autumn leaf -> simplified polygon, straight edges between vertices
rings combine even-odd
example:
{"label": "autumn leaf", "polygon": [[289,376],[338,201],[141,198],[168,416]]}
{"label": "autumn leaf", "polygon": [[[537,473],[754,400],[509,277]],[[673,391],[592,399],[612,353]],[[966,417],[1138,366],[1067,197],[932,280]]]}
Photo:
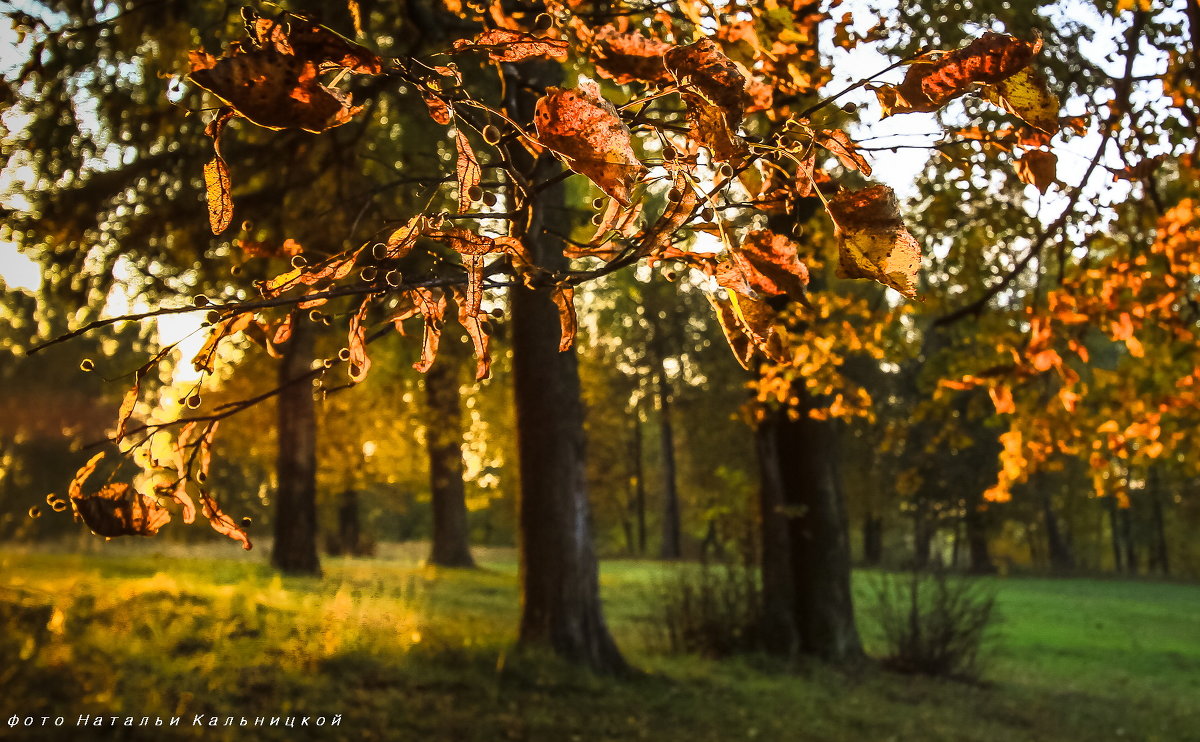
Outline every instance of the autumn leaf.
{"label": "autumn leaf", "polygon": [[510,63],[541,58],[549,58],[565,62],[569,45],[565,40],[504,29],[489,29],[479,34],[473,39],[460,39],[454,42],[453,48],[456,52],[471,51],[485,51],[493,62]]}
{"label": "autumn leaf", "polygon": [[768,297],[786,296],[793,301],[804,301],[809,277],[808,268],[798,259],[796,244],[787,237],[768,230],[754,230],[747,233],[742,240],[731,252],[731,258],[751,290]]}
{"label": "autumn leaf", "polygon": [[348,122],[362,107],[353,107],[350,94],[320,84],[318,62],[293,55],[283,54],[273,48],[245,51],[236,46],[231,56],[216,58],[203,52],[192,52],[191,80],[224,101],[240,115],[261,127],[272,129],[296,128],[319,133]]}
{"label": "autumn leaf", "polygon": [[679,198],[668,200],[668,204],[657,220],[638,239],[640,244],[637,253],[638,258],[656,255],[671,247],[673,239],[681,226],[690,219],[697,206],[699,199],[689,179],[682,169],[676,168],[673,174],[673,185],[672,189]]}
{"label": "autumn leaf", "polygon": [[1045,194],[1051,184],[1056,183],[1057,156],[1052,152],[1041,150],[1030,150],[1014,161],[1015,172],[1020,180],[1026,184],[1035,186],[1041,193]]}
{"label": "autumn leaf", "polygon": [[736,359],[743,369],[749,369],[751,359],[754,353],[754,347],[750,340],[742,330],[731,304],[728,300],[721,299],[712,294],[706,294],[717,313],[718,320],[724,335]]}
{"label": "autumn leaf", "polygon": [[372,298],[369,293],[363,300],[359,308],[351,318],[349,322],[348,340],[349,358],[349,375],[352,383],[359,383],[364,380],[371,365],[370,359],[365,348],[365,321]]}
{"label": "autumn leaf", "polygon": [[458,319],[472,342],[477,365],[475,379],[480,380],[487,379],[490,375],[491,359],[489,347],[490,343],[490,335],[486,326],[486,317],[480,313],[473,313],[469,311],[469,303],[467,293],[462,287],[454,287],[454,294]]}
{"label": "autumn leaf", "polygon": [[243,312],[215,323],[206,342],[192,360],[194,370],[198,372],[203,371],[211,373],[215,370],[216,351],[220,342],[225,338],[245,330],[253,320],[253,312]]}
{"label": "autumn leaf", "polygon": [[447,245],[461,256],[464,268],[467,272],[467,307],[471,313],[477,314],[482,300],[484,257],[489,254],[497,252],[507,252],[521,259],[527,259],[523,247],[519,241],[510,237],[492,237],[481,235],[459,227],[449,229],[429,232],[428,236]]}
{"label": "autumn leaf", "polygon": [[747,88],[747,80],[734,62],[724,55],[719,46],[710,39],[703,39],[691,45],[672,49],[663,56],[666,67],[684,91],[682,96],[685,101],[690,128],[689,137],[708,148],[715,162],[724,162],[739,157],[746,151],[745,142],[736,134],[751,100]]}
{"label": "autumn leaf", "polygon": [[1052,134],[1058,131],[1060,104],[1058,97],[1049,91],[1042,75],[1034,70],[1027,68],[1007,79],[985,88],[983,94],[986,99],[1041,131]]}
{"label": "autumn leaf", "polygon": [[964,47],[942,55],[934,61],[920,60],[908,66],[903,82],[898,86],[884,85],[877,88],[876,93],[883,110],[883,116],[913,112],[932,112],[981,84],[997,84],[1016,74],[1027,66],[1041,47],[1041,41],[1027,42],[1005,34],[989,32]]}
{"label": "autumn leaf", "polygon": [[68,494],[69,498],[73,499],[81,497],[82,487],[86,480],[94,471],[98,464],[106,454],[102,451],[92,457],[81,467],[77,470],[68,487]]}
{"label": "autumn leaf", "polygon": [[252,544],[245,530],[236,523],[233,518],[224,513],[215,499],[210,496],[206,490],[201,489],[199,493],[203,515],[207,518],[211,527],[218,532],[241,543],[244,550],[252,550]]}
{"label": "autumn leaf", "polygon": [[[408,294],[423,318],[424,325],[421,358],[412,366],[421,373],[427,372],[435,360],[443,327],[446,304],[444,293],[439,289],[416,288]],[[468,302],[464,302],[458,307],[461,313]]]}
{"label": "autumn leaf", "polygon": [[858,150],[856,145],[843,130],[826,130],[816,132],[813,139],[814,143],[833,154],[843,166],[852,171],[859,171],[865,176],[872,175],[872,167]]}
{"label": "autumn leaf", "polygon": [[908,298],[915,298],[915,281],[921,262],[921,250],[901,219],[898,202],[891,188],[883,185],[876,185],[857,191],[843,191],[829,201],[827,207],[836,227],[839,250],[839,261],[837,276],[841,278],[868,278],[894,288]]}
{"label": "autumn leaf", "polygon": [[98,492],[85,496],[72,496],[71,500],[75,511],[95,534],[111,538],[127,535],[153,535],[170,520],[170,513],[154,499],[139,493],[128,483],[112,483],[104,485]]}
{"label": "autumn leaf", "polygon": [[231,223],[233,218],[233,206],[231,194],[231,181],[228,168],[223,158],[219,155],[214,155],[214,159],[206,163],[203,168],[210,225],[213,234],[219,234],[225,231]]}
{"label": "autumn leaf", "polygon": [[644,36],[636,30],[621,30],[609,24],[597,29],[591,39],[593,60],[598,74],[618,84],[626,84],[637,81],[659,85],[664,85],[672,81],[672,77],[665,67],[663,55],[674,47],[670,44]]}
{"label": "autumn leaf", "polygon": [[134,374],[134,384],[126,393],[119,408],[117,428],[113,439],[115,444],[119,445],[125,437],[128,423],[133,413],[140,394],[140,386],[143,378],[158,362],[162,356],[161,352],[149,362],[138,368]]}
{"label": "autumn leaf", "polygon": [[[728,292],[728,301],[734,321],[753,346],[767,358],[777,363],[787,364],[790,360],[785,351],[783,341],[777,326],[778,314],[767,302],[734,292]],[[731,344],[736,354],[737,349]]]}
{"label": "autumn leaf", "polygon": [[336,69],[361,74],[379,74],[382,69],[382,60],[373,52],[326,27],[293,13],[285,13],[278,19],[255,17],[248,19],[247,28],[253,43],[261,48],[269,48],[282,54],[295,56],[315,62],[322,71]]}
{"label": "autumn leaf", "polygon": [[464,132],[460,129],[456,134],[456,146],[457,150],[456,169],[459,191],[458,201],[460,215],[469,212],[472,203],[471,192],[478,187],[481,179],[482,169]]}
{"label": "autumn leaf", "polygon": [[555,287],[552,296],[554,303],[558,309],[561,331],[559,347],[559,352],[565,352],[571,349],[574,343],[578,328],[576,312],[574,305],[574,287],[567,285],[560,285]]}
{"label": "autumn leaf", "polygon": [[583,81],[574,89],[550,88],[536,105],[535,124],[541,143],[563,156],[571,169],[589,178],[604,192],[625,206],[630,205],[630,190],[646,170],[633,152],[630,132],[612,104],[601,96],[599,88],[594,82]]}

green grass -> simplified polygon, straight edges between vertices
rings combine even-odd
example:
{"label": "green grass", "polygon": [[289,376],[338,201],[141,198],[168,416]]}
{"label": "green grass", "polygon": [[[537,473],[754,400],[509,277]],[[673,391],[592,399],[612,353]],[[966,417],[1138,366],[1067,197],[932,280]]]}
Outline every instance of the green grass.
{"label": "green grass", "polygon": [[[157,554],[149,548],[105,550],[101,556],[0,552],[0,703],[0,739],[314,739],[471,741],[704,740],[1200,740],[1200,587],[1146,582],[1009,578],[995,580],[1002,620],[983,685],[895,675],[870,666],[847,673],[812,663],[790,668],[761,656],[720,661],[660,654],[652,645],[653,592],[664,567],[653,563],[605,563],[601,584],[612,629],[641,676],[621,681],[592,677],[544,656],[511,650],[517,614],[516,567],[510,552],[486,552],[481,571],[432,570],[418,565],[415,551],[386,552],[381,560],[327,560],[324,579],[281,579],[259,562]],[[192,716],[315,716],[341,713],[342,726],[317,729],[191,727]],[[77,715],[184,716],[181,728],[75,729]],[[39,731],[6,726],[9,716],[67,716],[64,728]],[[880,651],[867,609],[870,575],[857,576],[861,623],[870,651]]]}

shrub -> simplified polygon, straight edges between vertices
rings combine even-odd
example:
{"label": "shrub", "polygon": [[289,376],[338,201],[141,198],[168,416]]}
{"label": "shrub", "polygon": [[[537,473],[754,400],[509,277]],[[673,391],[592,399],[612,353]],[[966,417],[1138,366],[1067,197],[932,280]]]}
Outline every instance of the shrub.
{"label": "shrub", "polygon": [[951,574],[941,569],[926,571],[915,569],[899,575],[881,575],[875,587],[873,607],[888,653],[883,659],[885,665],[897,671],[972,680],[980,676],[982,654],[990,638],[995,618],[995,588],[985,582]]}
{"label": "shrub", "polygon": [[655,598],[661,609],[653,622],[659,641],[669,652],[698,654],[711,657],[722,657],[760,649],[757,628],[761,612],[761,582],[758,569],[748,566],[703,563],[699,565],[682,565],[675,568],[657,586]]}

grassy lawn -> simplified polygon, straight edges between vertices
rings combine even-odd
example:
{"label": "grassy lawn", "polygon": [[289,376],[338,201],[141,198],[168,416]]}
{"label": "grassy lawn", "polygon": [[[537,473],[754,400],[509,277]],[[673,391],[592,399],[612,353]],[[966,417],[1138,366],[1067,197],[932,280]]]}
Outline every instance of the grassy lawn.
{"label": "grassy lawn", "polygon": [[[0,739],[212,739],[547,740],[865,740],[1200,740],[1200,586],[1103,580],[997,579],[1001,623],[984,684],[974,685],[896,675],[869,666],[847,673],[814,664],[788,668],[766,658],[712,659],[666,656],[656,649],[649,626],[663,567],[654,563],[606,562],[602,582],[611,625],[628,657],[645,674],[625,681],[594,678],[543,656],[512,652],[517,608],[516,567],[510,552],[483,553],[484,568],[473,572],[421,568],[414,550],[391,550],[378,560],[327,560],[324,579],[281,579],[259,562],[107,546],[100,556],[0,551],[0,707]],[[209,716],[343,716],[340,728],[192,727],[194,714]],[[876,574],[857,576],[862,629],[870,651],[880,650],[865,598]],[[10,715],[68,717],[59,730],[9,729]],[[124,716],[184,716],[180,727],[122,727]],[[75,728],[78,714],[121,716],[117,728]]]}

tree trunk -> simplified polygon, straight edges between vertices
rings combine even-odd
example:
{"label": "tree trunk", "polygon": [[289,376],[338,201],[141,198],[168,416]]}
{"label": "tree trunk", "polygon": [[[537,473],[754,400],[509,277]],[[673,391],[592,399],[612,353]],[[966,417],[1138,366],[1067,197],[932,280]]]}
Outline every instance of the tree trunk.
{"label": "tree trunk", "polygon": [[638,407],[635,411],[633,437],[634,487],[634,503],[636,512],[637,534],[637,555],[645,555],[647,534],[646,521],[646,493],[644,473],[644,462],[642,438],[642,423],[640,415],[640,402]]}
{"label": "tree trunk", "polygon": [[1133,537],[1132,516],[1132,507],[1126,507],[1118,510],[1121,529],[1121,539],[1124,546],[1124,562],[1127,573],[1135,575],[1138,573],[1138,559]]}
{"label": "tree trunk", "polygon": [[[785,521],[793,602],[792,615],[800,652],[838,663],[855,661],[863,655],[855,622],[850,581],[851,560],[847,521],[836,469],[836,428],[833,422],[813,419],[802,408],[797,420],[792,420],[785,414],[773,413],[762,423],[765,434],[773,438],[775,472],[766,472],[762,493],[769,496],[771,480],[777,476],[782,494],[782,509],[776,508],[774,513]],[[803,405],[809,398],[802,388],[797,390]],[[771,512],[764,510],[764,527]],[[768,534],[764,531],[764,559]],[[760,441],[760,446],[770,449],[770,443]]]}
{"label": "tree trunk", "polygon": [[1169,557],[1165,526],[1165,519],[1159,479],[1157,475],[1157,468],[1151,467],[1148,473],[1148,483],[1152,512],[1154,535],[1153,560],[1155,569],[1164,576],[1170,575]]}
{"label": "tree trunk", "polygon": [[284,388],[277,397],[278,429],[277,479],[279,484],[275,499],[274,542],[271,557],[272,564],[285,573],[319,575],[320,571],[317,543],[316,488],[316,445],[317,427],[312,387],[307,379],[295,380],[307,374],[314,356],[315,330],[305,317],[297,316],[293,324],[292,338],[284,347],[284,357],[280,360],[278,382]]}
{"label": "tree trunk", "polygon": [[1074,567],[1074,561],[1069,547],[1062,534],[1057,517],[1053,509],[1053,504],[1051,495],[1043,490],[1042,499],[1043,519],[1046,532],[1049,561],[1051,571],[1055,573],[1064,573],[1072,571]]}
{"label": "tree trunk", "polygon": [[429,462],[432,515],[432,538],[430,564],[449,567],[475,567],[470,551],[468,521],[463,477],[464,469],[462,454],[463,429],[460,396],[461,355],[452,341],[425,375],[424,384],[427,412],[426,443]]}
{"label": "tree trunk", "polygon": [[665,373],[660,364],[657,373],[657,394],[659,402],[659,424],[661,459],[663,483],[662,540],[660,558],[667,560],[679,559],[682,555],[681,538],[680,511],[674,450],[673,430],[670,411],[671,395]]}
{"label": "tree trunk", "polygon": [[795,623],[795,586],[791,566],[791,552],[777,442],[774,425],[771,420],[763,420],[755,429],[755,443],[760,472],[759,511],[761,539],[762,605],[761,631],[767,651],[787,656],[797,652],[799,639]]}
{"label": "tree trunk", "polygon": [[972,490],[972,494],[967,497],[963,523],[967,545],[970,572],[974,574],[991,574],[995,572],[996,568],[990,555],[989,542],[985,517],[980,508],[982,504],[982,493]]}
{"label": "tree trunk", "polygon": [[882,562],[883,550],[883,522],[881,517],[869,513],[864,519],[862,524],[863,554],[864,562],[871,566],[877,566]]}
{"label": "tree trunk", "polygon": [[339,495],[338,518],[338,528],[337,545],[339,553],[345,555],[358,556],[363,554],[364,550],[362,542],[357,492],[354,488],[348,488]]}
{"label": "tree trunk", "polygon": [[1121,532],[1119,524],[1118,510],[1115,495],[1110,494],[1107,498],[1108,504],[1111,544],[1114,563],[1114,572],[1119,573],[1123,571],[1123,564],[1121,542]]}
{"label": "tree trunk", "polygon": [[[518,508],[521,599],[520,644],[547,646],[564,658],[603,673],[621,673],[628,669],[605,624],[599,593],[598,564],[592,542],[589,503],[586,489],[584,415],[575,351],[559,352],[561,327],[551,285],[518,283],[511,289],[511,319],[516,426],[520,479]],[[561,181],[537,191],[526,221],[516,220],[512,228],[537,265],[553,272],[569,268],[561,241],[544,230],[549,226],[564,234],[570,225],[552,224],[552,216],[564,215],[565,192]],[[557,65],[529,63],[506,66],[509,113],[519,120],[530,120],[536,98],[532,87],[555,84],[562,70]],[[548,183],[562,168],[548,151],[542,154],[535,165],[519,146],[507,149],[519,168],[532,175],[532,182]],[[515,186],[509,195],[515,205],[525,197]]]}

